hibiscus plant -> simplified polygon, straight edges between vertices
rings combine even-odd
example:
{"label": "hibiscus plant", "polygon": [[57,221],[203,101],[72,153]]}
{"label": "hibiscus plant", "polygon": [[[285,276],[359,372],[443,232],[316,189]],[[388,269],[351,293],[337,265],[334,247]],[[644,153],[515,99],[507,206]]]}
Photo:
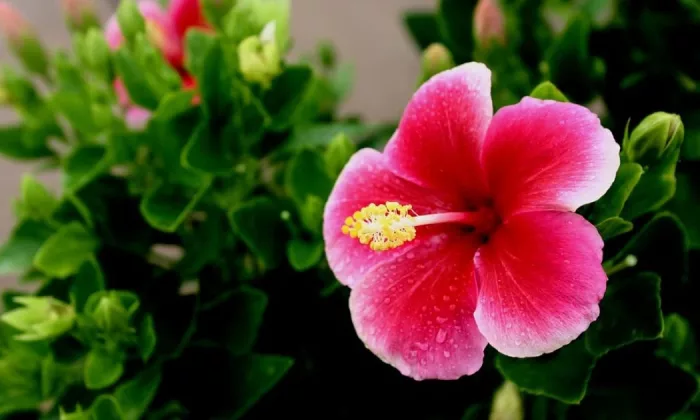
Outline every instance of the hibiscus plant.
{"label": "hibiscus plant", "polygon": [[[17,223],[0,250],[0,274],[18,278],[17,286],[3,291],[0,318],[0,419],[29,418],[70,420],[139,419],[405,418],[410,419],[694,419],[700,408],[698,358],[693,330],[700,322],[694,280],[700,235],[693,181],[698,138],[697,63],[648,38],[648,30],[670,45],[681,33],[700,33],[700,8],[691,0],[661,7],[652,1],[440,0],[436,11],[408,11],[404,19],[423,56],[417,89],[396,121],[372,125],[337,111],[352,85],[352,67],[339,64],[332,46],[324,43],[302,60],[289,60],[291,0],[121,0],[112,18],[100,23],[91,0],[61,0],[74,43],[71,51],[48,52],[32,27],[11,5],[0,0],[0,27],[22,67],[0,69],[0,102],[14,109],[20,122],[0,128],[0,155],[32,165],[12,203]],[[57,191],[38,180],[46,171],[61,174]]]}

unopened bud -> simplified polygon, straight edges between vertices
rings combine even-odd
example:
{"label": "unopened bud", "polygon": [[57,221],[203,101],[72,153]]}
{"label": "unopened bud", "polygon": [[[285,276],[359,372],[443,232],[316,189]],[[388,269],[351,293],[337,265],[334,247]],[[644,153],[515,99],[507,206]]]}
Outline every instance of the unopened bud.
{"label": "unopened bud", "polygon": [[98,28],[90,28],[85,34],[83,43],[82,44],[83,51],[81,51],[81,55],[84,59],[87,65],[94,71],[104,75],[108,79],[110,78],[111,66],[111,51],[105,37]]}
{"label": "unopened bud", "polygon": [[506,45],[506,21],[504,13],[499,0],[479,0],[474,11],[474,20],[473,24],[474,30],[474,37],[477,44],[483,47],[487,46],[490,42],[494,41],[502,45]]}
{"label": "unopened bud", "polygon": [[15,8],[5,1],[0,1],[0,29],[5,37],[10,48],[29,71],[44,76],[48,76],[48,57],[44,49],[39,40],[35,31],[28,22]]}
{"label": "unopened bud", "polygon": [[281,62],[279,50],[275,41],[275,22],[274,21],[266,25],[259,36],[252,36],[245,39],[239,44],[238,50],[238,54],[241,72],[246,80],[253,83],[258,83],[264,87],[268,87],[273,79],[282,71],[281,66]]}
{"label": "unopened bud", "polygon": [[145,31],[146,27],[145,20],[135,0],[122,0],[117,10],[116,19],[122,36],[127,39],[133,39],[136,35]]}
{"label": "unopened bud", "polygon": [[496,392],[493,399],[491,412],[488,420],[524,420],[524,415],[522,399],[517,386],[513,383],[507,380]]}
{"label": "unopened bud", "polygon": [[645,118],[633,131],[623,146],[627,158],[631,161],[639,163],[644,166],[651,165],[658,161],[669,152],[676,150],[680,147],[683,139],[684,129],[680,116],[663,112],[657,112]]}
{"label": "unopened bud", "polygon": [[433,43],[427,47],[423,53],[422,60],[422,71],[420,83],[422,84],[433,76],[454,67],[455,63],[452,55],[448,49],[443,44],[437,43]]}
{"label": "unopened bud", "polygon": [[106,333],[118,334],[123,333],[130,333],[134,331],[130,324],[131,318],[139,306],[139,300],[137,296],[131,292],[110,290],[108,291],[101,291],[93,293],[87,300],[84,311],[95,323],[97,327]]}
{"label": "unopened bud", "polygon": [[23,306],[3,314],[0,319],[14,328],[22,332],[20,335],[15,336],[15,340],[26,341],[38,341],[58,337],[72,328],[76,317],[74,307],[51,297],[19,296],[14,298],[14,302]]}
{"label": "unopened bud", "polygon": [[61,0],[61,5],[68,25],[72,30],[82,32],[87,30],[87,29],[99,26],[99,19],[98,19],[95,7],[94,0]]}

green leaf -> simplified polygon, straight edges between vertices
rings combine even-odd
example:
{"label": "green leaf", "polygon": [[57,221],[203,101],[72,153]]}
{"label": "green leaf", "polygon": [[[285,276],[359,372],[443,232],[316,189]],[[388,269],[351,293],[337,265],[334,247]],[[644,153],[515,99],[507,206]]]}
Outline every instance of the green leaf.
{"label": "green leaf", "polygon": [[12,159],[23,160],[29,160],[50,157],[55,154],[47,147],[46,138],[42,137],[41,142],[35,141],[29,141],[32,130],[20,125],[18,126],[6,126],[0,127],[0,154]]}
{"label": "green leaf", "polygon": [[235,408],[230,417],[231,420],[236,420],[240,418],[261,398],[281,380],[294,363],[293,359],[281,356],[252,354],[251,356],[240,358],[234,367],[233,379],[235,385],[232,389],[236,391],[231,396],[230,405]]}
{"label": "green leaf", "polygon": [[70,296],[77,312],[81,313],[90,296],[94,293],[105,289],[105,281],[100,266],[96,259],[90,258],[82,264],[74,279],[70,289]]}
{"label": "green leaf", "polygon": [[295,114],[310,85],[313,75],[311,68],[303,65],[297,65],[286,68],[284,72],[274,79],[270,88],[265,94],[263,101],[265,108],[272,119],[270,128],[275,131],[284,131],[295,123]]}
{"label": "green leaf", "polygon": [[335,136],[328,146],[324,154],[324,158],[327,171],[334,180],[340,173],[351,157],[356,151],[355,145],[342,133]]}
{"label": "green leaf", "polygon": [[121,377],[124,371],[124,355],[120,353],[108,353],[101,349],[93,348],[88,354],[85,360],[84,373],[84,381],[87,389],[94,390],[102,389],[110,386],[117,382]]}
{"label": "green leaf", "polygon": [[673,364],[688,371],[693,372],[698,363],[697,343],[693,329],[689,322],[679,314],[674,313],[667,316],[664,321],[664,327],[662,337],[660,341],[659,347],[656,352],[658,356],[664,358]]}
{"label": "green leaf", "polygon": [[620,264],[630,255],[636,256],[637,262],[636,266],[623,270],[624,275],[647,271],[655,272],[663,279],[664,285],[662,289],[662,302],[666,301],[677,293],[684,293],[680,290],[685,278],[687,263],[687,248],[685,234],[682,226],[676,217],[669,213],[661,212],[639,230],[615,256],[606,261],[605,265],[610,267]]}
{"label": "green leaf", "polygon": [[286,149],[295,149],[307,147],[325,146],[330,144],[334,140],[341,134],[347,136],[353,144],[358,144],[375,131],[379,127],[352,123],[329,123],[327,124],[319,124],[305,125],[294,127],[289,138],[283,147]]}
{"label": "green leaf", "polygon": [[409,11],[403,14],[403,23],[417,47],[421,50],[425,49],[432,43],[440,42],[441,38],[436,14],[431,12],[413,11]]}
{"label": "green leaf", "polygon": [[285,209],[280,203],[268,197],[257,197],[240,205],[229,213],[229,220],[234,231],[244,242],[248,246],[252,253],[258,257],[266,268],[273,268],[278,265],[285,253],[285,242],[284,238],[288,236],[286,227],[281,217],[281,213]]}
{"label": "green leaf", "polygon": [[315,266],[322,258],[324,252],[323,241],[315,241],[311,242],[298,239],[293,239],[287,243],[287,256],[291,266],[297,271],[303,272]]}
{"label": "green leaf", "polygon": [[124,420],[139,420],[146,412],[151,403],[155,397],[159,386],[161,382],[161,374],[158,368],[153,367],[144,371],[131,380],[122,384],[115,390],[114,395],[122,411]]}
{"label": "green leaf", "polygon": [[620,235],[627,233],[633,230],[633,224],[619,217],[611,217],[600,222],[595,225],[597,229],[603,240],[608,240]]}
{"label": "green leaf", "polygon": [[19,203],[21,218],[28,218],[36,220],[50,220],[54,212],[58,207],[59,203],[55,196],[45,186],[39,182],[30,174],[25,174],[22,179],[21,190],[21,198]]}
{"label": "green leaf", "polygon": [[93,420],[124,420],[125,418],[119,405],[119,402],[112,395],[100,395],[93,403],[90,409]]}
{"label": "green leaf", "polygon": [[596,359],[587,352],[584,339],[577,339],[572,343],[553,353],[534,358],[512,358],[499,354],[496,359],[496,368],[503,374],[505,378],[517,384],[522,390],[535,395],[543,395],[570,404],[578,404],[586,394],[587,385]]}
{"label": "green leaf", "polygon": [[476,5],[476,0],[440,0],[437,19],[439,30],[446,44],[454,55],[456,62],[466,62],[471,58],[474,46],[472,19],[473,12]]}
{"label": "green leaf", "polygon": [[584,15],[579,14],[573,16],[560,36],[552,45],[546,53],[549,76],[550,80],[558,87],[569,93],[575,99],[588,100],[591,95],[589,88],[594,73],[592,61],[589,52],[590,23]]}
{"label": "green leaf", "polygon": [[547,81],[541,83],[533,89],[529,96],[539,99],[546,100],[552,100],[562,102],[569,102],[568,98],[552,83]]}
{"label": "green leaf", "polygon": [[157,338],[153,316],[148,313],[142,320],[139,330],[138,343],[141,357],[144,362],[147,362],[153,354],[155,350],[157,342]]}
{"label": "green leaf", "polygon": [[94,145],[88,145],[84,146],[79,146],[74,149],[64,162],[64,177],[63,184],[66,191],[73,194],[92,181],[99,175],[109,169],[110,161],[111,157],[108,150],[104,146]]}
{"label": "green leaf", "polygon": [[162,99],[155,113],[155,117],[161,120],[167,121],[175,118],[185,113],[194,107],[193,100],[195,93],[191,90],[183,90],[169,93]]}
{"label": "green leaf", "polygon": [[191,74],[198,75],[202,74],[204,62],[206,55],[202,53],[208,50],[215,41],[215,38],[210,34],[198,28],[191,28],[187,33],[185,37],[185,48],[186,52],[185,57],[185,67]]}
{"label": "green leaf", "polygon": [[197,79],[201,93],[203,107],[212,120],[227,116],[230,112],[233,87],[233,81],[231,69],[236,66],[228,60],[225,54],[219,38],[215,37],[210,40],[206,49],[197,53],[203,56],[202,66]]}
{"label": "green leaf", "polygon": [[160,183],[150,190],[146,194],[141,202],[140,211],[144,218],[150,225],[159,230],[167,232],[175,232],[204,195],[210,187],[212,180],[211,176],[203,179],[198,189],[191,193],[187,193],[176,186],[165,183]]}
{"label": "green leaf", "polygon": [[319,197],[312,195],[307,195],[304,203],[299,208],[301,222],[305,229],[312,233],[319,235],[321,235],[324,206],[325,201]]}
{"label": "green leaf", "polygon": [[698,216],[700,213],[700,189],[696,187],[700,184],[700,178],[694,170],[681,172],[680,169],[676,174],[676,191],[673,199],[669,202],[665,208],[678,216],[685,226],[691,248],[700,249],[700,219]]}
{"label": "green leaf", "polygon": [[655,273],[643,272],[632,276],[612,280],[609,284],[604,297],[600,305],[600,317],[590,326],[585,335],[586,347],[593,355],[600,356],[610,351],[640,340],[652,340],[657,338],[661,335],[663,328],[663,316],[661,312],[661,300],[660,295],[661,279]]}
{"label": "green leaf", "polygon": [[302,149],[289,161],[285,175],[285,187],[292,198],[299,206],[304,204],[308,196],[316,196],[324,199],[328,197],[333,186],[333,180],[330,179],[323,156],[317,152],[309,149]]}
{"label": "green leaf", "polygon": [[147,70],[141,67],[132,53],[126,47],[122,47],[113,56],[116,69],[132,101],[136,104],[150,110],[157,109],[159,102],[159,98],[150,86],[146,77]]}
{"label": "green leaf", "polygon": [[258,332],[262,324],[268,300],[265,293],[257,289],[249,287],[243,287],[236,290],[213,303],[203,307],[200,320],[198,334],[223,346],[233,355],[237,356],[248,354],[252,349],[258,336]]}
{"label": "green leaf", "polygon": [[230,123],[222,129],[221,127],[213,128],[209,127],[204,120],[195,130],[185,147],[183,148],[181,158],[181,163],[183,167],[207,173],[225,175],[231,173],[234,169],[236,162],[236,157],[232,154],[231,142],[238,140],[233,136],[239,134],[230,130],[238,127]]}
{"label": "green leaf", "polygon": [[44,223],[31,220],[24,220],[12,232],[8,241],[0,249],[0,275],[13,274],[19,274],[31,268],[35,255],[46,241],[53,234],[54,230]]}
{"label": "green leaf", "polygon": [[635,188],[643,174],[643,168],[639,164],[632,162],[627,162],[621,164],[617,172],[616,177],[610,189],[595,203],[592,214],[589,218],[593,223],[597,223],[619,216],[632,192]]}
{"label": "green leaf", "polygon": [[78,272],[84,262],[91,258],[98,247],[99,243],[80,223],[75,222],[63,226],[46,241],[38,251],[34,258],[33,263],[35,267],[50,276],[61,278],[65,278]]}
{"label": "green leaf", "polygon": [[63,115],[77,131],[85,133],[93,134],[97,132],[98,128],[94,119],[91,105],[89,97],[78,93],[64,90],[58,90],[50,97],[50,102],[55,112]]}

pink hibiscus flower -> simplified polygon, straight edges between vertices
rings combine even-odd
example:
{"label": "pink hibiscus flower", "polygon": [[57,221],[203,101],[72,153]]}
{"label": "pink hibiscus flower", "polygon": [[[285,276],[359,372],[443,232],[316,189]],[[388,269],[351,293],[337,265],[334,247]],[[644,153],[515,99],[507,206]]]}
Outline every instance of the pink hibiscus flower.
{"label": "pink hibiscus flower", "polygon": [[417,91],[406,108],[398,129],[382,153],[369,149],[359,150],[349,161],[336,182],[324,211],[324,233],[328,263],[340,282],[351,288],[350,306],[352,321],[359,336],[371,351],[405,375],[418,379],[454,379],[479,371],[487,344],[510,357],[532,357],[555,351],[578,337],[597,317],[608,279],[601,265],[603,241],[594,226],[573,211],[601,197],[612,184],[619,164],[619,148],[610,132],[602,127],[596,115],[579,105],[526,98],[516,105],[504,107],[493,116],[490,71],[481,63],[468,63],[434,76]]}

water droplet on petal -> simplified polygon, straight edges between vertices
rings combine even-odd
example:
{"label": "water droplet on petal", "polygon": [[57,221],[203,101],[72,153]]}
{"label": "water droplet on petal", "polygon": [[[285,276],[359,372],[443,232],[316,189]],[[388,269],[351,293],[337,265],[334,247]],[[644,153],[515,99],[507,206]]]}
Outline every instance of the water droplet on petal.
{"label": "water droplet on petal", "polygon": [[445,341],[447,334],[447,333],[445,330],[441,329],[439,329],[437,334],[436,337],[436,342],[438,343],[442,343]]}
{"label": "water droplet on petal", "polygon": [[408,260],[409,259],[411,259],[415,258],[415,254],[413,252],[409,252],[407,255]]}
{"label": "water droplet on petal", "polygon": [[439,315],[436,319],[436,321],[440,324],[445,323],[448,319],[449,318],[439,317]]}
{"label": "water droplet on petal", "polygon": [[444,295],[443,298],[444,301],[447,302],[450,300],[450,296],[446,295]]}
{"label": "water droplet on petal", "polygon": [[450,358],[451,354],[449,351],[445,350],[443,353],[443,354],[445,357],[446,358]]}

